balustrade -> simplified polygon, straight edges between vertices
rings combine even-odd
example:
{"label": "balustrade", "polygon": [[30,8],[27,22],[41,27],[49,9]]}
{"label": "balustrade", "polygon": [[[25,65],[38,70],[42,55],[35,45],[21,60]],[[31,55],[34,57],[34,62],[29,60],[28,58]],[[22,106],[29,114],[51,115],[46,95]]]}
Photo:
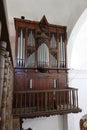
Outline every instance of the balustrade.
{"label": "balustrade", "polygon": [[44,116],[51,114],[58,114],[56,113],[60,114],[73,112],[77,112],[78,110],[80,111],[79,107],[78,106],[78,89],[68,88],[66,89],[59,89],[45,90],[41,90],[37,91],[39,90],[23,91],[16,91],[14,92],[13,109],[13,114],[17,116],[17,115],[20,116],[33,116],[46,115]]}

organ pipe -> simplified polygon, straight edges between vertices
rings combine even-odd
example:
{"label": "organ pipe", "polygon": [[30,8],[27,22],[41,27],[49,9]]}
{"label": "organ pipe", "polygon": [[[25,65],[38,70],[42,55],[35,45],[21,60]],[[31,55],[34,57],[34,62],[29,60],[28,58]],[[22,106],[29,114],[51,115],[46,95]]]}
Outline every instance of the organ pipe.
{"label": "organ pipe", "polygon": [[62,49],[62,35],[60,38],[60,67],[64,66],[63,65],[62,62],[63,62]]}
{"label": "organ pipe", "polygon": [[45,43],[41,44],[41,45],[38,49],[37,55],[38,59],[37,58],[38,63],[38,67],[48,67],[49,65],[49,50],[46,44]]}
{"label": "organ pipe", "polygon": [[23,38],[23,58],[22,56],[23,62],[23,67],[25,64],[25,60],[24,62],[25,58],[25,38]]}
{"label": "organ pipe", "polygon": [[23,44],[23,32],[21,28],[20,37],[20,66],[22,66],[22,58],[23,54],[22,56]]}
{"label": "organ pipe", "polygon": [[18,66],[20,63],[20,59],[19,61],[20,57],[20,37],[18,37],[18,49],[17,60],[18,64],[17,62]]}
{"label": "organ pipe", "polygon": [[24,66],[25,52],[25,38],[23,36],[23,29],[21,29],[20,34],[20,36],[18,38],[18,49],[17,60],[18,66]]}
{"label": "organ pipe", "polygon": [[63,40],[63,36],[61,34],[60,39],[59,47],[60,49],[60,67],[65,67],[65,44]]}
{"label": "organ pipe", "polygon": [[65,43],[63,41],[63,62],[65,68]]}

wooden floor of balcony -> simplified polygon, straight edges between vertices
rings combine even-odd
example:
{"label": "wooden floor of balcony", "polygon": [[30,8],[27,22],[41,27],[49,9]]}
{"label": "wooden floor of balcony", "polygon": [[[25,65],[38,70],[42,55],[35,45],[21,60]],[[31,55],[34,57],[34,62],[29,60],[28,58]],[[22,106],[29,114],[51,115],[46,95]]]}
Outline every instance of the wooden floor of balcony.
{"label": "wooden floor of balcony", "polygon": [[61,89],[45,90],[38,90],[24,91],[20,91],[14,92],[13,109],[13,115],[15,116],[22,117],[26,117],[31,118],[41,116],[48,116],[52,115],[61,114],[76,113],[81,112],[81,110],[78,105],[78,90],[76,89],[70,88],[66,88],[68,89]]}

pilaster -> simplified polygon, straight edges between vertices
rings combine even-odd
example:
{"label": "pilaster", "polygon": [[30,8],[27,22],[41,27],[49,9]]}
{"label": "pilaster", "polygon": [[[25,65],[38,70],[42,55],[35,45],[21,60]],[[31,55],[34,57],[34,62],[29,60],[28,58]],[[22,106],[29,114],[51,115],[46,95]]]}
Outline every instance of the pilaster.
{"label": "pilaster", "polygon": [[4,74],[4,70],[5,62],[5,58],[6,46],[6,42],[2,41],[0,41],[0,116],[1,114],[1,109],[2,95],[3,88]]}

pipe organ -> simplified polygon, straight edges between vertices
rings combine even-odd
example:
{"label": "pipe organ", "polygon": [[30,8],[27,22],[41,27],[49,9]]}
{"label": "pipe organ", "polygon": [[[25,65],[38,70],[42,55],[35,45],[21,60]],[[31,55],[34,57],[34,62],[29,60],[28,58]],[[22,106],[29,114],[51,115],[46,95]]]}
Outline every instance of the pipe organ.
{"label": "pipe organ", "polygon": [[[16,82],[20,84],[19,81],[19,80],[24,79],[21,81],[25,83],[24,84],[22,87],[22,84],[18,86],[21,86],[22,88],[20,89],[25,89],[25,90],[29,89],[28,85],[29,83],[33,85],[30,85],[31,90],[32,89],[40,89],[61,88],[65,88],[65,85],[67,88],[67,70],[66,51],[66,27],[64,26],[49,24],[45,16],[43,16],[41,20],[42,21],[36,22],[38,21],[32,21],[24,19],[24,17],[20,19],[21,18],[14,18],[15,23],[16,35],[16,53],[15,72],[15,76],[18,76],[18,80],[16,77]],[[39,84],[40,81],[41,83],[42,81],[43,85]],[[49,82],[48,83],[48,84],[45,83]],[[19,88],[17,87],[16,87],[17,89]],[[50,74],[51,72],[51,76]]]}
{"label": "pipe organ", "polygon": [[[16,27],[18,31],[16,31],[17,37],[16,42],[17,40],[16,51],[17,49],[16,63],[16,67],[21,67],[28,68],[32,67],[41,68],[55,68],[57,69],[62,68],[66,68],[66,27],[63,26],[51,25],[48,23],[47,24],[47,20],[43,20],[37,23],[38,22],[27,21],[23,19],[19,20],[20,19],[15,19],[15,24],[17,25]],[[21,25],[22,26],[18,25],[21,21]]]}
{"label": "pipe organ", "polygon": [[[25,113],[31,112],[29,116],[35,117],[37,112],[37,116],[55,114],[59,114],[62,112],[67,113],[81,111],[78,109],[78,105],[77,90],[71,89],[68,86],[68,82],[67,84],[68,78],[68,73],[66,53],[66,48],[67,44],[66,37],[66,27],[64,26],[49,24],[45,16],[43,16],[41,20],[39,21],[40,22],[36,21],[27,20],[23,18],[14,18],[15,23],[16,35],[16,51],[15,62],[15,80],[14,93],[14,97],[13,108],[18,110],[16,112],[21,111],[21,114],[24,114],[22,110],[26,110]],[[73,106],[74,109],[72,109]],[[31,113],[32,110],[32,115]],[[45,114],[43,113],[46,112]]]}

